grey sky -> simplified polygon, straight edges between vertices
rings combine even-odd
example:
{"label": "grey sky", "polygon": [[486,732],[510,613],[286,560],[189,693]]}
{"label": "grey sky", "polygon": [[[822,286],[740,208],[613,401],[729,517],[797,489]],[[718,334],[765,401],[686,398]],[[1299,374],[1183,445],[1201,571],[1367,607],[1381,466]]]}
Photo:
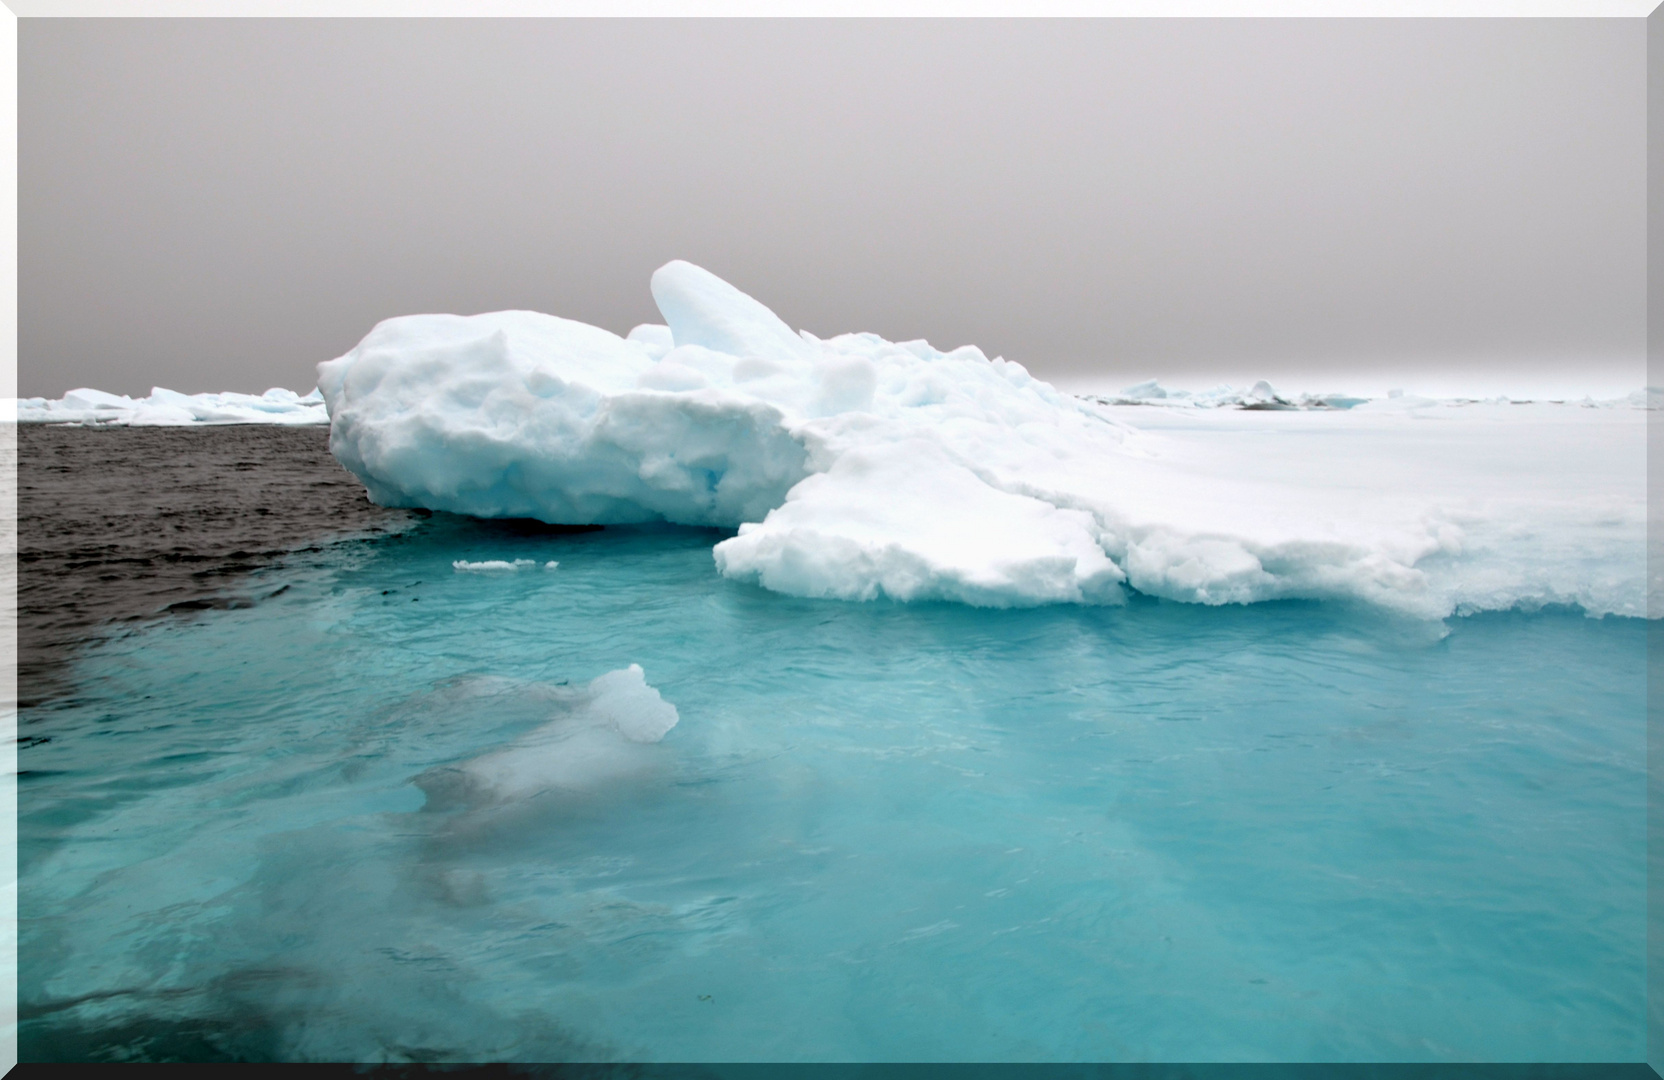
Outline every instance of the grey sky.
{"label": "grey sky", "polygon": [[678,256],[706,266],[816,334],[863,330],[950,347],[972,342],[1066,385],[1117,387],[1152,376],[1186,385],[1267,376],[1298,389],[1629,389],[1645,378],[1646,32],[1644,20],[379,20],[20,20],[20,394],[55,396],[79,384],[116,391],[311,388],[314,364],[348,350],[380,317],[420,311],[544,310],[622,331],[656,317],[646,283],[653,268]]}

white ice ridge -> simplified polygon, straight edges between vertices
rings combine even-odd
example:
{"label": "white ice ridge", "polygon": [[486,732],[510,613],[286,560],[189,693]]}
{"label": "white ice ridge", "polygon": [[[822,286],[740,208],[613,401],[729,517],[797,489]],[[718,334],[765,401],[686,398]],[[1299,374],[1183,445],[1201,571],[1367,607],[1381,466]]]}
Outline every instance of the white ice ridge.
{"label": "white ice ridge", "polygon": [[[537,560],[527,559],[517,559],[512,561],[502,560],[488,560],[478,561],[456,560],[452,562],[453,570],[457,572],[511,573],[538,568],[539,564]],[[555,570],[559,565],[557,561],[549,561],[542,564],[544,570]]]}
{"label": "white ice ridge", "polygon": [[554,718],[511,743],[454,766],[431,770],[417,780],[435,806],[458,802],[475,805],[516,801],[546,792],[593,793],[652,768],[656,759],[643,748],[659,742],[679,721],[677,710],[646,682],[643,668],[633,663],[628,668],[607,672],[585,686],[550,695]]}
{"label": "white ice ridge", "polygon": [[921,341],[892,343],[869,333],[820,339],[793,331],[762,304],[700,268],[677,260],[654,273],[651,290],[668,325],[637,327],[626,339],[582,323],[530,312],[410,316],[383,321],[349,354],[319,366],[334,453],[380,504],[570,523],[671,522],[738,529],[713,550],[721,573],[791,595],[848,599],[951,600],[990,606],[1119,601],[1125,584],[1147,594],[1213,605],[1288,597],[1355,599],[1422,616],[1526,604],[1577,603],[1592,613],[1644,613],[1645,411],[1538,405],[1442,405],[1405,397],[1325,410],[1158,409],[1108,406],[1071,397],[970,345],[944,353]]}
{"label": "white ice ridge", "polygon": [[16,400],[16,417],[19,422],[132,425],[137,426],[185,426],[209,424],[247,424],[312,425],[330,422],[322,397],[316,389],[304,396],[287,389],[273,388],[260,395],[225,392],[188,395],[156,386],[147,397],[137,399],[86,388],[69,391],[62,399],[26,398]]}

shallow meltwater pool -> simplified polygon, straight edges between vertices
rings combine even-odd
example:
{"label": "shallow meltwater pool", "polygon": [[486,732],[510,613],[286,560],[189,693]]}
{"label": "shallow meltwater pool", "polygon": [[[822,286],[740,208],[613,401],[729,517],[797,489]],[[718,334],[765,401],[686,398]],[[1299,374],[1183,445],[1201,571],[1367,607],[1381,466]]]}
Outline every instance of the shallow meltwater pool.
{"label": "shallow meltwater pool", "polygon": [[[543,535],[438,514],[399,536],[339,544],[255,575],[256,604],[143,625],[83,653],[71,696],[24,711],[19,805],[21,1057],[364,1060],[1495,1060],[1636,1061],[1644,1057],[1645,623],[1548,610],[1415,622],[1334,604],[1283,602],[1213,608],[1136,598],[1124,606],[1008,609],[798,600],[718,577],[710,547],[726,533],[664,527]],[[527,742],[598,678],[634,666],[679,717],[663,738],[536,758],[561,781],[482,793],[438,781]]]}

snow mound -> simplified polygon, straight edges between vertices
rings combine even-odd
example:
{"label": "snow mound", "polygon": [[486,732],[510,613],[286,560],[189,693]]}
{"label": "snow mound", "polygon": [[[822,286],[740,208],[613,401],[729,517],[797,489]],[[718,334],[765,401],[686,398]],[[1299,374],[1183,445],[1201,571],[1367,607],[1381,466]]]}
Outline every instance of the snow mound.
{"label": "snow mound", "polygon": [[948,600],[988,606],[1119,602],[1127,586],[1147,594],[1210,605],[1295,597],[1360,600],[1418,616],[1546,603],[1576,603],[1592,613],[1644,613],[1644,411],[1557,406],[1282,396],[1263,382],[1229,399],[1234,408],[1147,409],[1178,394],[1145,383],[1135,407],[1074,398],[969,345],[945,353],[922,341],[893,343],[868,333],[822,339],[793,331],[763,304],[706,271],[679,260],[658,269],[650,286],[666,324],[638,327],[624,338],[582,323],[529,312],[407,316],[382,322],[351,352],[318,368],[335,454],[379,503],[573,524],[661,521],[738,530],[713,550],[721,574],[794,595],[845,599]]}
{"label": "snow mound", "polygon": [[229,392],[188,395],[155,386],[149,396],[137,399],[86,388],[69,391],[62,399],[26,398],[16,400],[17,421],[93,425],[174,426],[238,424],[320,425],[329,422],[322,395],[315,389],[304,397],[288,389],[274,388],[259,396]]}
{"label": "snow mound", "polygon": [[627,668],[606,673],[584,687],[551,695],[552,719],[509,744],[456,765],[431,770],[416,779],[435,809],[459,804],[475,806],[515,802],[551,791],[590,795],[653,769],[657,759],[646,748],[659,742],[679,721],[677,710],[646,682],[643,669],[634,663]]}

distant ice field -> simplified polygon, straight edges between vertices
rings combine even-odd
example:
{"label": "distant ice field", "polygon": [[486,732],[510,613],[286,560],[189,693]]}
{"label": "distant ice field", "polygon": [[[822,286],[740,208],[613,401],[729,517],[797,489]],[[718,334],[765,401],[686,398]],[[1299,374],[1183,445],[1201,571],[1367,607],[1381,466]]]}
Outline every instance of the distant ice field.
{"label": "distant ice field", "polygon": [[439,513],[395,535],[328,546],[254,573],[243,591],[257,601],[139,625],[81,653],[73,693],[24,712],[19,813],[21,1055],[24,1059],[485,1060],[1638,1061],[1645,1046],[1645,623],[1563,609],[1493,612],[1429,623],[1361,605],[1284,601],[1214,608],[1134,595],[1122,606],[1051,605],[1006,611],[939,602],[847,602],[786,596],[710,572],[715,531],[652,524],[573,535],[510,531]]}

